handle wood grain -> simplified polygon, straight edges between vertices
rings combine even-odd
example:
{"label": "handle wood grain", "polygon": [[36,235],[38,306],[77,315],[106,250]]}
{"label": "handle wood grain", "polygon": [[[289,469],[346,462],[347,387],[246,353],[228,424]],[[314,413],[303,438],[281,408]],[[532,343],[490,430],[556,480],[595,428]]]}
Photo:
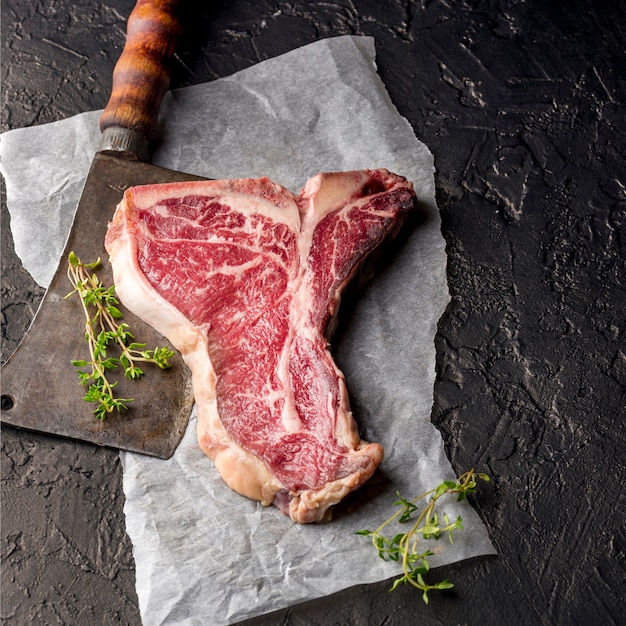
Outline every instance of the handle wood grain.
{"label": "handle wood grain", "polygon": [[145,152],[136,156],[145,160],[148,146],[157,131],[158,113],[162,100],[169,86],[170,77],[169,62],[174,53],[176,42],[181,30],[176,13],[178,0],[138,0],[128,19],[126,44],[113,72],[112,91],[109,101],[100,118],[100,130],[104,133],[101,148],[114,151]]}

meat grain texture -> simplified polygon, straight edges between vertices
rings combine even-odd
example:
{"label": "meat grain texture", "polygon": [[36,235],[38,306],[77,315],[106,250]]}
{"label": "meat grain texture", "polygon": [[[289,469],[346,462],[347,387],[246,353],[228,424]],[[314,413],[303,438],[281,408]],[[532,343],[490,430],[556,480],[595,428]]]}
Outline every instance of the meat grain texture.
{"label": "meat grain texture", "polygon": [[382,445],[362,441],[350,408],[344,377],[330,355],[328,341],[344,287],[383,240],[396,234],[407,215],[417,207],[411,182],[384,169],[320,174],[309,180],[298,196],[265,178],[138,186],[127,191],[110,224],[106,240],[118,295],[128,308],[167,337],[182,354],[191,371],[198,414],[198,441],[230,488],[265,505],[274,504],[298,524],[329,520],[332,507],[370,478],[383,459]]}

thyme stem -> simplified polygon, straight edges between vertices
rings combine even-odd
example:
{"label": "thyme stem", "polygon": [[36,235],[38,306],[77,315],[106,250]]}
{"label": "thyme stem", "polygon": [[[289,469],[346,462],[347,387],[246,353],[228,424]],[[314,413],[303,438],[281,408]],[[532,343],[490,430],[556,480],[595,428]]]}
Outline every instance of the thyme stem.
{"label": "thyme stem", "polygon": [[[114,388],[118,383],[109,381],[107,371],[123,366],[125,377],[135,380],[144,374],[137,363],[152,363],[163,369],[170,367],[169,360],[174,353],[166,347],[146,351],[145,344],[133,342],[134,337],[125,323],[121,322],[122,314],[117,307],[119,303],[115,295],[115,287],[105,287],[95,273],[89,272],[99,266],[100,259],[93,263],[83,263],[72,251],[68,257],[68,266],[67,275],[74,289],[65,298],[78,294],[80,298],[85,320],[85,339],[88,345],[90,360],[72,360],[73,365],[78,368],[89,367],[90,371],[78,370],[81,384],[89,388],[83,399],[97,404],[94,414],[102,420],[114,411],[124,410],[132,399],[115,397]],[[120,357],[113,357],[107,354],[111,341],[120,348]]]}
{"label": "thyme stem", "polygon": [[[423,577],[430,569],[428,558],[434,554],[428,549],[420,553],[418,549],[419,539],[438,539],[442,533],[448,533],[451,543],[453,531],[463,528],[460,515],[454,522],[449,520],[447,514],[443,514],[443,526],[435,509],[439,499],[451,493],[457,495],[457,501],[462,500],[475,491],[477,477],[485,481],[489,480],[488,476],[472,469],[462,474],[456,481],[446,480],[436,487],[425,492],[411,500],[405,499],[396,491],[397,499],[393,504],[401,508],[378,526],[375,531],[361,530],[355,534],[369,536],[380,558],[387,560],[400,561],[403,575],[394,581],[390,592],[402,584],[409,584],[421,590],[424,602],[428,604],[428,593],[432,590],[450,589],[453,585],[447,580],[432,584],[426,582]],[[410,521],[412,525],[409,530],[389,538],[381,533],[384,529],[394,522],[402,524]],[[417,511],[419,501],[431,497],[423,510],[413,519],[411,515]]]}

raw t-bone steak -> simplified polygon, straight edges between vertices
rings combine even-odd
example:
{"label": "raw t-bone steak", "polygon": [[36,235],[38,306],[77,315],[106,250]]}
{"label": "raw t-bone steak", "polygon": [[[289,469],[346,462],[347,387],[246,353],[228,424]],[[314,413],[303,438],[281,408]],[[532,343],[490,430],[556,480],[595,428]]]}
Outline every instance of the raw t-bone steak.
{"label": "raw t-bone steak", "polygon": [[381,169],[316,175],[297,196],[266,178],[151,185],[127,189],[105,237],[118,295],[129,309],[166,336],[183,356],[190,369],[198,411],[198,442],[231,488],[266,505],[273,503],[296,522],[305,523],[328,519],[329,508],[366,481],[380,464],[384,453],[381,445],[362,441],[351,413],[344,378],[329,353],[328,334],[338,308],[343,288],[365,258],[388,236],[396,233],[407,214],[416,208],[413,187],[406,179]]}

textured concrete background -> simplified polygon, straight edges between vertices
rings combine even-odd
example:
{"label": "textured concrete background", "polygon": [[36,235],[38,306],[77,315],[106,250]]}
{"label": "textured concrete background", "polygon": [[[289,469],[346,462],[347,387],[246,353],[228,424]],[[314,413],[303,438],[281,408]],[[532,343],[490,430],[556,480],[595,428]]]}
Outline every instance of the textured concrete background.
{"label": "textured concrete background", "polygon": [[[248,622],[260,626],[279,624],[625,624],[625,538],[626,298],[626,126],[623,119],[626,90],[626,6],[624,2],[480,1],[439,2],[354,0],[288,2],[237,0],[229,2],[189,2],[186,30],[173,73],[173,87],[215,79],[320,38],[344,34],[368,34],[376,39],[379,71],[397,107],[435,155],[437,193],[449,255],[449,283],[453,301],[440,324],[433,422],[439,427],[456,470],[477,466],[494,478],[474,501],[500,556],[443,569],[457,586],[424,606],[419,594],[404,588],[389,595],[387,583],[362,587]],[[139,624],[131,546],[125,532],[120,467],[116,452],[6,428],[2,431],[2,620],[8,624]],[[2,130],[43,123],[106,105],[113,66],[123,46],[126,19],[134,3],[129,0],[2,0]],[[2,360],[6,360],[25,333],[42,295],[13,254],[8,213],[2,206]]]}

